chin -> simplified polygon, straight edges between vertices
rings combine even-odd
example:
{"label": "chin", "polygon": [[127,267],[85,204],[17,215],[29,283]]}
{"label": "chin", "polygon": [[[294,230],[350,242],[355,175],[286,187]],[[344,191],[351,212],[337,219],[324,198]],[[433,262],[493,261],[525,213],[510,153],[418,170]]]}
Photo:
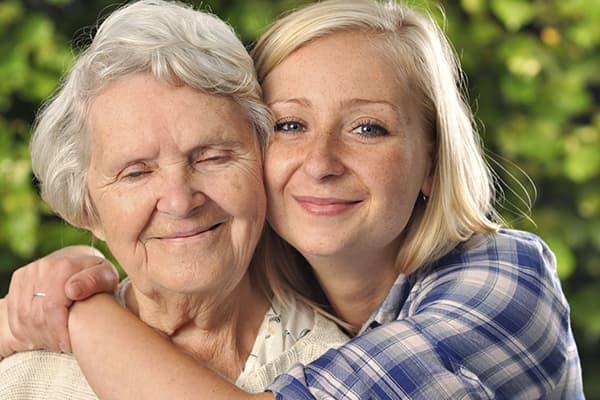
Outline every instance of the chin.
{"label": "chin", "polygon": [[331,257],[338,256],[342,255],[345,248],[342,243],[336,242],[331,243],[325,242],[321,242],[301,243],[297,246],[294,246],[299,252],[307,258],[312,257]]}

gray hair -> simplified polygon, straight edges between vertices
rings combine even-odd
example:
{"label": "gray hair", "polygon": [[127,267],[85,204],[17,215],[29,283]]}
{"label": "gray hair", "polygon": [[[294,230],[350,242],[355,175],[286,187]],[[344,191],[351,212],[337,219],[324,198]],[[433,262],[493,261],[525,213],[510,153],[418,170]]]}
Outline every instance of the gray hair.
{"label": "gray hair", "polygon": [[115,11],[102,22],[90,46],[82,52],[56,93],[42,109],[36,120],[31,141],[31,151],[33,171],[39,182],[43,199],[64,219],[75,226],[89,228],[96,217],[87,189],[87,168],[89,164],[89,133],[86,124],[90,104],[95,96],[112,82],[133,73],[150,72],[159,80],[174,85],[186,85],[210,94],[228,96],[238,104],[254,127],[262,144],[272,127],[271,116],[262,102],[262,92],[256,78],[251,58],[231,27],[214,15],[196,10],[182,3],[157,0],[143,0],[125,6]]}

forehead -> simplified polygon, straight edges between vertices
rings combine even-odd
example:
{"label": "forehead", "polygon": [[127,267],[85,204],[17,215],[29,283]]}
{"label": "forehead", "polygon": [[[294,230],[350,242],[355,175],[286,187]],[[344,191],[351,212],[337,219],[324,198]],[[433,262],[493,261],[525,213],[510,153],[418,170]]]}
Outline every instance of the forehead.
{"label": "forehead", "polygon": [[200,145],[204,141],[224,141],[254,143],[258,138],[240,106],[229,97],[208,94],[185,85],[175,86],[160,82],[149,74],[136,74],[125,77],[110,84],[92,101],[88,121],[88,127],[91,132],[92,152],[98,145],[108,145],[122,149],[132,146],[139,147],[164,139],[168,139],[183,147]]}
{"label": "forehead", "polygon": [[271,71],[265,80],[265,95],[270,98],[274,93],[286,94],[302,87],[311,87],[311,90],[320,90],[316,87],[321,86],[324,93],[334,90],[338,93],[350,96],[355,95],[359,97],[367,95],[398,101],[400,93],[405,92],[406,85],[401,78],[401,66],[399,62],[392,62],[396,59],[385,52],[385,38],[380,34],[361,32],[338,32],[309,42],[293,52]]}

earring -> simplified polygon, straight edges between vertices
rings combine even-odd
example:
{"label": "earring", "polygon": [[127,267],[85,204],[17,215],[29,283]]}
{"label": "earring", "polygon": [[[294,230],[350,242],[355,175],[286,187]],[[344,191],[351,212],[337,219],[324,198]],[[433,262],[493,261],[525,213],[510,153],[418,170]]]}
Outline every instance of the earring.
{"label": "earring", "polygon": [[423,193],[421,192],[420,191],[421,199],[426,205],[428,203],[428,199],[430,198]]}

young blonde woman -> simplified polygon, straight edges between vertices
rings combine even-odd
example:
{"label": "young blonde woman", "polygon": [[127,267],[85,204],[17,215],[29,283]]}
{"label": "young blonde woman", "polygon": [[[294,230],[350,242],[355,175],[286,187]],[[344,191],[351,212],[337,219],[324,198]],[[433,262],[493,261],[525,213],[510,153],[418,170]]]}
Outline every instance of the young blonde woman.
{"label": "young blonde woman", "polygon": [[[126,312],[120,312],[110,296],[100,295],[74,304],[69,315],[69,332],[74,351],[90,383],[102,398],[180,398],[241,399],[251,396],[288,399],[328,399],[583,398],[579,360],[569,321],[569,310],[556,275],[554,255],[534,234],[503,229],[493,209],[494,194],[491,173],[486,165],[469,110],[460,93],[460,71],[450,46],[431,16],[404,5],[366,0],[330,0],[307,6],[277,21],[256,45],[253,54],[265,97],[276,121],[266,149],[264,167],[268,201],[268,221],[275,233],[268,237],[272,261],[270,277],[295,287],[307,300],[327,310],[356,335],[350,342],[305,365],[298,364],[274,381],[266,394],[249,395],[189,358]],[[18,300],[31,303],[34,290],[52,291],[36,278],[37,289],[23,282],[58,262],[45,260],[26,267],[20,278]],[[94,351],[115,341],[125,345],[129,352]],[[84,279],[94,275],[78,275],[81,290],[89,292]],[[18,330],[32,332],[14,318]],[[88,264],[99,260],[84,257]]]}

